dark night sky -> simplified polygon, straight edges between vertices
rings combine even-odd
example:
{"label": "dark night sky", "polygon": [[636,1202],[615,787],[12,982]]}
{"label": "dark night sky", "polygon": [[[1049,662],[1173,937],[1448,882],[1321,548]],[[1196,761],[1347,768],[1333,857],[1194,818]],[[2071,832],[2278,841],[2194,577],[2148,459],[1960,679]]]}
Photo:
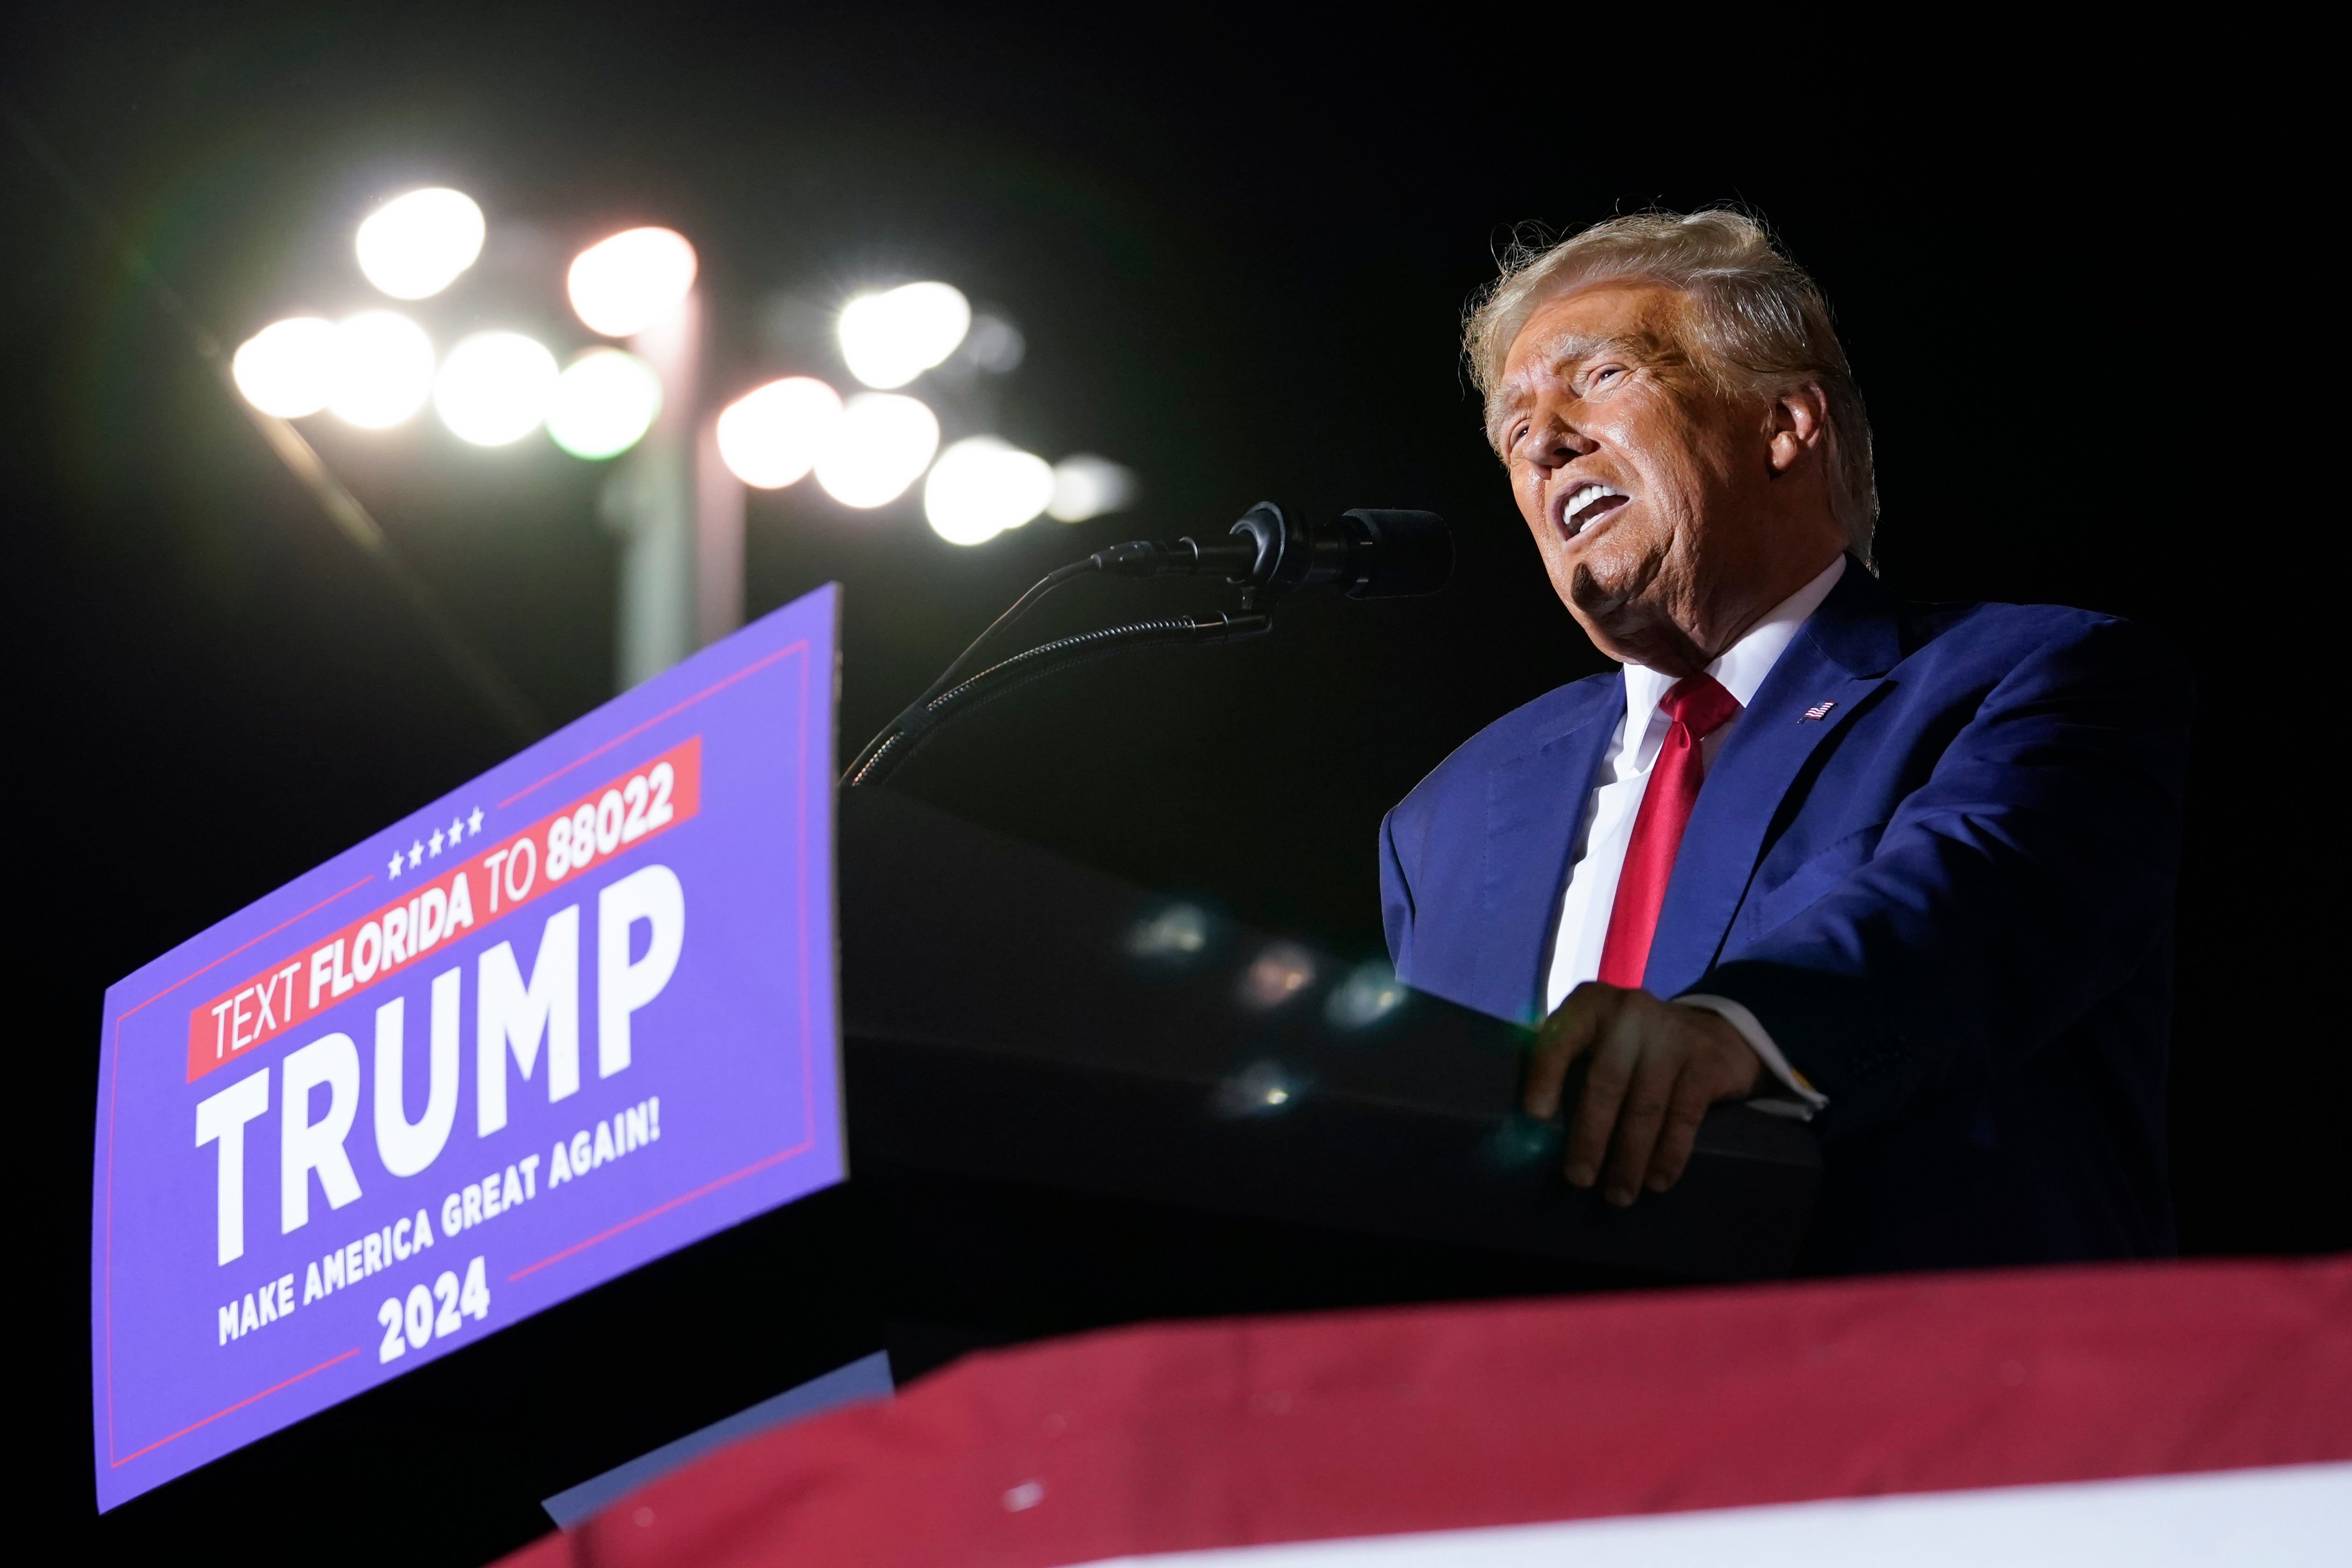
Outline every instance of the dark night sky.
{"label": "dark night sky", "polygon": [[[1622,207],[1743,200],[1764,213],[1831,294],[1876,424],[1885,581],[1907,596],[2063,601],[2139,617],[2191,652],[2206,691],[2183,921],[2175,1127],[2184,1241],[2199,1252],[2345,1247],[2340,1151],[2328,1143],[2345,1070],[2276,982],[2313,970],[2318,934],[2288,920],[2309,862],[2241,815],[2249,740],[2293,711],[2285,691],[2245,689],[2245,649],[2211,611],[2227,540],[2191,543],[2170,416],[2210,391],[2179,326],[2195,298],[2148,270],[2232,177],[2103,69],[1938,87],[1952,45],[1922,33],[1871,59],[1682,58],[1689,16],[1616,36],[1518,15],[1286,23],[1265,9],[1171,25],[1075,13],[1015,21],[893,5],[860,20],[792,20],[782,8],[60,7],[10,20],[0,86],[195,312],[231,343],[295,306],[340,313],[368,298],[346,249],[355,217],[405,184],[456,184],[488,210],[493,248],[475,276],[416,311],[442,335],[478,320],[585,342],[561,305],[561,267],[576,244],[630,220],[672,224],[700,247],[723,390],[796,370],[846,381],[824,353],[765,331],[780,298],[836,300],[865,280],[942,276],[1021,322],[1029,355],[999,391],[996,428],[1037,451],[1103,451],[1146,477],[1139,511],[1072,528],[1043,521],[974,551],[940,543],[911,504],[852,515],[804,485],[751,503],[748,608],[756,615],[830,579],[846,584],[845,751],[915,691],[995,610],[1052,565],[1126,536],[1222,529],[1248,504],[1428,506],[1455,523],[1462,571],[1444,598],[1381,605],[1298,602],[1274,639],[1238,650],[1143,655],[1012,700],[908,768],[905,783],[940,804],[1149,883],[1192,888],[1244,917],[1355,952],[1379,949],[1372,839],[1381,813],[1462,739],[1516,703],[1602,664],[1555,601],[1483,443],[1454,348],[1458,313],[1513,222],[1573,226]],[[509,751],[509,743],[259,442],[207,371],[24,149],[0,142],[0,523],[8,537],[15,817],[33,856],[15,952],[43,1108],[34,1147],[61,1203],[18,1230],[37,1247],[42,1347],[80,1368],[81,1190],[104,984]],[[472,635],[556,723],[609,696],[614,542],[595,520],[595,472],[542,444],[475,452],[425,418],[385,437],[310,424],[314,438]],[[1037,619],[1043,633],[1214,595],[1086,584]]]}

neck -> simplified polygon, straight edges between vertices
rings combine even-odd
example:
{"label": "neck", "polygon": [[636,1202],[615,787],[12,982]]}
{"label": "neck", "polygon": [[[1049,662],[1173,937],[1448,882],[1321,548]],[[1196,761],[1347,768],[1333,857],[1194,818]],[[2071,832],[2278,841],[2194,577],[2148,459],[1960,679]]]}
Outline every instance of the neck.
{"label": "neck", "polygon": [[1588,632],[1607,656],[1680,679],[1703,672],[1776,607],[1813,580],[1842,553],[1842,547],[1766,563],[1759,571],[1705,575],[1684,594],[1624,603],[1585,619]]}

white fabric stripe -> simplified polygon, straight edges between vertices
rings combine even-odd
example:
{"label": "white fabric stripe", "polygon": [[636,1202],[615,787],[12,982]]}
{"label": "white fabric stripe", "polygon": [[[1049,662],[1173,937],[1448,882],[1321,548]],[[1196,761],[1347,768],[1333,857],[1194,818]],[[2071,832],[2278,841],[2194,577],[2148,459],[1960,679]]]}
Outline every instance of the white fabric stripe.
{"label": "white fabric stripe", "polygon": [[1098,1561],[1088,1568],[2201,1568],[2221,1564],[2301,1568],[2343,1563],[2352,1534],[2352,1463],[1862,1499],[1181,1552]]}

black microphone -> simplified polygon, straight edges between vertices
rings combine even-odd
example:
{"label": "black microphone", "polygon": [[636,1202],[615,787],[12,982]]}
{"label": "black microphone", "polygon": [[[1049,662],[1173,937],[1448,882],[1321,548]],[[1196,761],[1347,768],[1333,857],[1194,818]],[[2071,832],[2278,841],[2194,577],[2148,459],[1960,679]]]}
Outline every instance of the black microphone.
{"label": "black microphone", "polygon": [[1187,536],[1171,542],[1137,541],[1110,547],[1088,558],[1094,569],[1110,574],[1135,577],[1213,574],[1243,587],[1250,603],[1262,605],[1297,588],[1327,584],[1358,599],[1426,595],[1443,590],[1452,576],[1454,551],[1449,526],[1433,512],[1357,508],[1327,525],[1300,525],[1274,502],[1261,502],[1234,523],[1227,539],[1204,543]]}

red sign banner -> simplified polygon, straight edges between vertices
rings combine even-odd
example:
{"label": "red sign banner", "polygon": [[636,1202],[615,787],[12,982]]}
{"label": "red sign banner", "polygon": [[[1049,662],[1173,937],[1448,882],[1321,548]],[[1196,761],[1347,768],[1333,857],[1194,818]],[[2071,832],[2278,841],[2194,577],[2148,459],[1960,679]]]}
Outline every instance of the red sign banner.
{"label": "red sign banner", "polygon": [[[700,741],[698,734],[645,765],[603,784],[483,851],[463,851],[448,868],[414,884],[399,898],[311,944],[292,961],[262,973],[190,1010],[186,1079],[191,1082],[414,963],[444,941],[505,916],[560,885],[567,875],[635,847],[695,815],[699,805]],[[456,842],[479,831],[481,812],[432,835],[431,857],[455,852]],[[388,880],[422,868],[427,855],[425,840],[393,857]]]}

